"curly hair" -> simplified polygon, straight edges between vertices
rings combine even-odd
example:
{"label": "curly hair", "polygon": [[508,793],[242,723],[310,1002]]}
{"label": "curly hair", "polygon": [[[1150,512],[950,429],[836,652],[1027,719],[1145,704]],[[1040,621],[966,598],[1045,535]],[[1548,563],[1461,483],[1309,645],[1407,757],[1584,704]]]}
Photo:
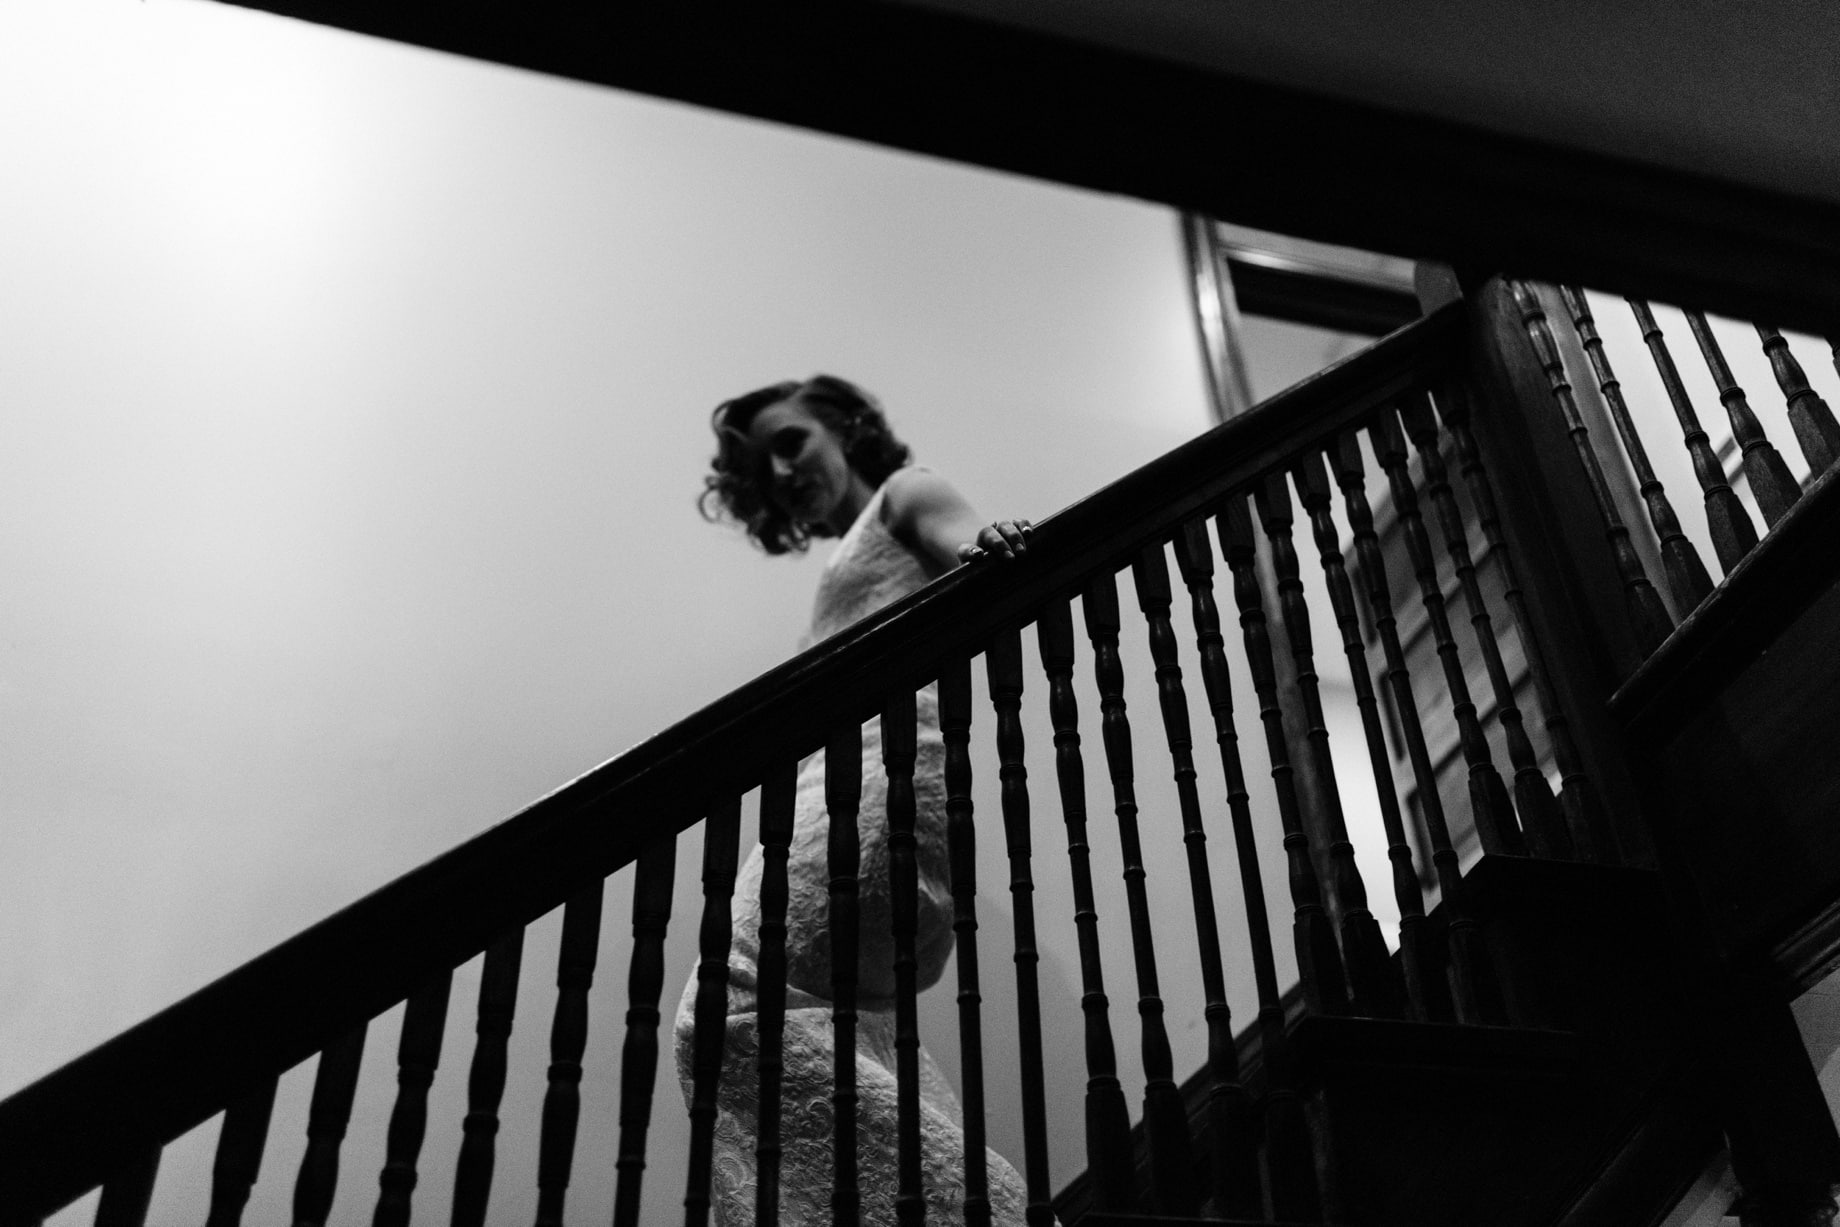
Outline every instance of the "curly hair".
{"label": "curly hair", "polygon": [[873,396],[840,377],[818,374],[805,381],[783,381],[723,402],[712,412],[711,425],[719,443],[697,505],[704,517],[712,522],[726,520],[740,524],[757,547],[772,555],[806,551],[812,537],[832,535],[827,525],[798,523],[772,499],[768,458],[747,438],[753,419],[765,408],[791,399],[799,402],[838,436],[848,463],[874,488],[911,460],[911,449],[894,434]]}

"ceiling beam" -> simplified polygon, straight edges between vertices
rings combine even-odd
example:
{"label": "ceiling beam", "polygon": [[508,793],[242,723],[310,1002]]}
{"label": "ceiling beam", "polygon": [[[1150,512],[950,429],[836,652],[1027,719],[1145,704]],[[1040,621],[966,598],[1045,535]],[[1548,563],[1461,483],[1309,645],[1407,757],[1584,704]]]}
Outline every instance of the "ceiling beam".
{"label": "ceiling beam", "polygon": [[308,21],[1082,187],[1141,198],[1259,228],[1488,272],[1584,284],[1840,336],[1840,205],[1250,81],[1106,47],[877,0],[835,2],[523,3],[481,0],[227,0]]}

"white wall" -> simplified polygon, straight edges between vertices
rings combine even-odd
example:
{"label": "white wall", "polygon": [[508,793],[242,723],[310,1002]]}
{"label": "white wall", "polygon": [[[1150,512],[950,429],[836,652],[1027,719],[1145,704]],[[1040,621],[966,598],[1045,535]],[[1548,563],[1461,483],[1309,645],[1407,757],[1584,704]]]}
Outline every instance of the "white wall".
{"label": "white wall", "polygon": [[[0,555],[8,578],[0,718],[10,750],[0,877],[0,1090],[16,1088],[780,659],[800,638],[816,562],[765,559],[694,513],[715,401],[770,380],[830,369],[877,390],[922,458],[949,473],[982,509],[1040,516],[1189,436],[1208,422],[1173,217],[1158,210],[414,51],[215,5],[42,1],[0,9],[0,223],[4,224]],[[576,1191],[585,1207],[609,1197],[616,1020],[624,1005],[625,893],[615,884],[597,1011]],[[554,921],[532,936],[504,1142],[507,1200],[526,1188],[550,997]],[[395,1021],[372,1027],[366,1086],[348,1146],[338,1220],[367,1215],[387,1110]],[[446,1198],[476,976],[459,977],[425,1165],[424,1197]],[[310,1068],[287,1079],[254,1216],[286,1205]],[[169,1151],[154,1217],[188,1216],[199,1203],[214,1125]],[[1001,1018],[1007,929],[991,907],[987,980]],[[668,1133],[649,1192],[659,1213],[678,1196]],[[997,1143],[1018,1156],[1013,1106],[995,1105]],[[1004,898],[995,826],[985,846],[990,898]],[[1077,994],[1077,970],[1049,961],[1049,993]],[[1043,920],[1068,916],[1063,885],[1044,889]],[[1112,992],[1128,1018],[1128,966],[1114,959]],[[691,899],[696,849],[685,848],[680,899]],[[692,921],[679,919],[673,949],[684,967]]]}

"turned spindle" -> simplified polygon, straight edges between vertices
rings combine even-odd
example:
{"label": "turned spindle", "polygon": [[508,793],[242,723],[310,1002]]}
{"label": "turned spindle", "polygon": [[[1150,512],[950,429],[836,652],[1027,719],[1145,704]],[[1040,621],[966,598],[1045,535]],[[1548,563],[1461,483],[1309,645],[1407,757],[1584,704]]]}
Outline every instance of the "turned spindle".
{"label": "turned spindle", "polygon": [[321,1052],[310,1102],[307,1129],[308,1145],[297,1176],[293,1200],[294,1227],[322,1227],[327,1222],[336,1193],[340,1150],[347,1130],[358,1081],[367,1025],[361,1023],[336,1039]]}
{"label": "turned spindle", "polygon": [[580,1108],[580,1085],[583,1074],[582,1060],[588,1033],[589,1011],[588,999],[597,959],[604,885],[598,880],[565,905],[557,975],[558,997],[551,1030],[551,1057],[539,1139],[537,1227],[561,1227],[567,1190],[570,1180]]}
{"label": "turned spindle", "polygon": [[1566,713],[1553,687],[1552,672],[1530,616],[1512,552],[1502,530],[1493,487],[1469,423],[1469,397],[1462,384],[1453,378],[1440,390],[1439,407],[1454,442],[1458,463],[1477,513],[1478,524],[1502,575],[1505,600],[1516,623],[1544,720],[1547,737],[1560,777],[1559,801],[1575,853],[1581,860],[1594,861],[1605,857],[1605,848],[1614,844],[1597,791],[1584,768]]}
{"label": "turned spindle", "polygon": [[1031,864],[1030,808],[1024,759],[1025,737],[1019,709],[1024,684],[1019,631],[1011,630],[994,635],[986,652],[987,682],[997,724],[996,741],[999,763],[999,792],[1010,870],[1010,888],[1015,939],[1014,961],[1017,985],[1017,1025],[1021,1042],[1021,1077],[1025,1179],[1028,1202],[1025,1215],[1030,1227],[1053,1227],[1045,1097],[1045,1080],[1038,975],[1039,954],[1036,935]]}
{"label": "turned spindle", "polygon": [[1380,413],[1369,431],[1376,456],[1389,481],[1395,507],[1443,673],[1466,767],[1472,814],[1483,851],[1523,856],[1527,849],[1505,786],[1497,771],[1470,692],[1460,652],[1451,627],[1434,556],[1410,471],[1406,438],[1396,414],[1390,409]]}
{"label": "turned spindle", "polygon": [[1256,563],[1257,551],[1252,515],[1245,495],[1235,495],[1225,504],[1216,521],[1222,553],[1232,575],[1245,653],[1259,703],[1283,835],[1294,915],[1293,938],[1305,1004],[1312,1013],[1345,1013],[1348,1008],[1347,983],[1302,819],[1284,725],[1268,622]]}
{"label": "turned spindle", "polygon": [[1684,314],[1730,419],[1733,435],[1741,450],[1743,468],[1766,524],[1773,527],[1800,498],[1800,488],[1778,450],[1768,439],[1743,390],[1737,382],[1704,313],[1685,310]]}
{"label": "turned spindle", "polygon": [[513,1028],[524,936],[521,926],[489,945],[484,958],[477,1007],[475,1047],[468,1080],[468,1109],[463,1121],[463,1136],[456,1169],[452,1227],[483,1227],[495,1163],[495,1141],[499,1126],[498,1110],[506,1081],[508,1041]]}
{"label": "turned spindle", "polygon": [[[1293,1075],[1294,1068],[1277,981],[1275,956],[1248,790],[1234,717],[1230,673],[1213,585],[1214,563],[1205,520],[1186,522],[1173,541],[1178,568],[1189,594],[1201,672],[1224,776],[1259,1005],[1258,1021],[1267,1075],[1264,1129],[1274,1208],[1283,1218],[1305,1219],[1315,1191],[1311,1147]],[[1227,1072],[1228,1078],[1216,1078],[1210,1097],[1217,1206],[1222,1214],[1243,1220],[1262,1214],[1257,1153],[1258,1109],[1241,1078],[1237,1048],[1230,1031],[1218,1048],[1216,1030],[1210,1025],[1210,1068]]]}
{"label": "turned spindle", "polygon": [[1552,396],[1561,413],[1604,528],[1605,539],[1623,587],[1625,602],[1637,643],[1645,653],[1652,653],[1672,633],[1673,623],[1645,571],[1610,491],[1546,313],[1534,288],[1525,281],[1509,281],[1508,288],[1522,317],[1524,328],[1547,379]]}
{"label": "turned spindle", "polygon": [[137,1157],[121,1167],[103,1183],[94,1220],[95,1227],[143,1227],[150,1206],[161,1157],[162,1149],[157,1143],[143,1148]]}
{"label": "turned spindle", "polygon": [[734,887],[739,846],[740,796],[727,796],[712,806],[705,819],[702,873],[703,909],[699,934],[691,1052],[690,1132],[685,1199],[685,1227],[706,1227],[711,1218],[711,1184],[719,1086],[726,1046],[726,1022]]}
{"label": "turned spindle", "polygon": [[1152,1208],[1163,1214],[1195,1214],[1199,1205],[1187,1116],[1174,1078],[1173,1059],[1167,1033],[1147,893],[1146,870],[1140,841],[1131,732],[1124,692],[1125,680],[1119,645],[1121,623],[1115,576],[1108,570],[1092,578],[1082,593],[1083,618],[1092,650],[1095,681],[1101,697],[1101,730],[1119,836],[1131,932],[1140,1024],[1141,1061],[1145,1076],[1143,1121],[1148,1147]]}
{"label": "turned spindle", "polygon": [[211,1201],[204,1227],[237,1227],[259,1172],[271,1119],[278,1079],[269,1077],[258,1080],[228,1105],[224,1115],[213,1164]]}
{"label": "turned spindle", "polygon": [[1640,299],[1627,299],[1683,433],[1683,440],[1703,495],[1709,534],[1722,569],[1727,574],[1757,544],[1758,536],[1747,509],[1727,481],[1724,469],[1694,408],[1666,342],[1665,336],[1648,304]]}
{"label": "turned spindle", "polygon": [[1292,475],[1300,501],[1309,520],[1354,689],[1387,843],[1394,899],[1400,915],[1400,965],[1407,1015],[1416,1021],[1430,1018],[1426,969],[1437,965],[1429,948],[1422,894],[1404,827],[1378,703],[1368,664],[1355,598],[1333,515],[1332,487],[1321,454],[1311,452],[1297,462]]}
{"label": "turned spindle", "polygon": [[[1187,700],[1171,616],[1172,596],[1166,557],[1160,544],[1143,549],[1133,563],[1134,583],[1147,628],[1160,709],[1176,787],[1190,881],[1209,1041],[1210,1117],[1217,1149],[1231,1144],[1236,1122],[1232,1119],[1232,1101],[1245,1095],[1240,1085],[1230,1011],[1226,1001],[1221,946],[1194,762]],[[1224,1180],[1230,1173],[1223,1168],[1217,1176]]]}
{"label": "turned spindle", "polygon": [[632,908],[633,951],[628,972],[628,1007],[622,1052],[614,1227],[638,1227],[647,1142],[659,1054],[660,999],[665,975],[664,944],[671,912],[675,873],[676,836],[670,835],[641,850],[635,869]]}
{"label": "turned spindle", "polygon": [[1294,665],[1295,689],[1301,700],[1305,729],[1306,763],[1313,785],[1309,795],[1320,809],[1319,818],[1327,835],[1328,887],[1339,906],[1342,949],[1353,1011],[1372,1016],[1396,1016],[1401,1012],[1398,989],[1386,945],[1368,905],[1364,882],[1357,865],[1340,798],[1315,663],[1310,618],[1292,534],[1293,510],[1284,474],[1275,472],[1254,488],[1253,500],[1271,552],[1281,618]]}
{"label": "turned spindle", "polygon": [[1447,919],[1449,954],[1447,975],[1453,1013],[1459,1023],[1483,1022],[1482,990],[1485,955],[1481,935],[1466,906],[1459,860],[1452,842],[1435,771],[1427,747],[1405,652],[1399,636],[1394,601],[1365,483],[1365,468],[1358,435],[1350,431],[1338,437],[1326,455],[1343,500],[1356,552],[1358,576],[1363,585],[1386,665],[1384,674],[1416,784],[1419,809],[1432,851],[1431,860]]}
{"label": "turned spindle", "polygon": [[858,827],[862,790],[862,730],[855,721],[846,721],[833,732],[825,748],[824,791],[828,816],[827,855],[832,992],[833,1059],[833,1175],[832,1208],[834,1227],[858,1227],[861,1201],[856,1153],[858,1101],[855,1066],[860,945],[860,837]]}
{"label": "turned spindle", "polygon": [[1670,592],[1683,616],[1710,594],[1713,584],[1697,551],[1686,538],[1664,488],[1653,469],[1644,442],[1639,435],[1582,289],[1562,286],[1561,294],[1596,376],[1599,388],[1628,458],[1658,542]]}
{"label": "turned spindle", "polygon": [[1818,476],[1826,471],[1840,455],[1840,427],[1827,403],[1812,389],[1801,366],[1790,349],[1786,338],[1776,329],[1757,324],[1757,331],[1778,383],[1786,398],[1788,416],[1812,475]]}
{"label": "turned spindle", "polygon": [[1468,543],[1468,524],[1451,488],[1437,424],[1427,399],[1414,396],[1401,407],[1401,420],[1418,452],[1426,488],[1469,611],[1472,631],[1496,701],[1496,719],[1502,731],[1514,777],[1513,793],[1527,847],[1534,855],[1549,859],[1571,859],[1574,854],[1570,833],[1526,731],[1524,720],[1499,647],[1491,613],[1485,601]]}
{"label": "turned spindle", "polygon": [[438,974],[407,999],[398,1049],[398,1093],[387,1131],[386,1161],[379,1178],[380,1196],[373,1217],[373,1227],[406,1227],[410,1220],[413,1192],[418,1181],[416,1165],[426,1130],[428,1096],[438,1065],[451,989],[451,971]]}
{"label": "turned spindle", "polygon": [[761,1223],[777,1223],[781,1188],[784,1041],[788,967],[787,921],[790,893],[788,865],[795,826],[798,762],[788,757],[769,770],[761,786],[759,839],[763,849],[757,990],[757,1036],[760,1091],[756,1153],[756,1220]]}
{"label": "turned spindle", "polygon": [[1074,896],[1074,921],[1081,971],[1085,1053],[1088,1074],[1085,1107],[1087,1170],[1095,1190],[1095,1204],[1100,1210],[1132,1210],[1132,1151],[1128,1110],[1119,1081],[1103,977],[1097,914],[1088,843],[1085,776],[1078,722],[1078,706],[1073,681],[1075,642],[1071,610],[1066,598],[1049,599],[1040,612],[1037,624],[1039,653],[1049,682],[1049,714],[1054,733],[1056,767]]}
{"label": "turned spindle", "polygon": [[895,994],[895,1066],[897,1097],[897,1185],[894,1202],[897,1222],[906,1227],[919,1227],[925,1216],[922,1172],[919,1061],[917,953],[918,879],[914,774],[917,751],[917,724],[915,694],[901,688],[888,696],[881,717],[881,737],[886,784],[886,837],[889,854]]}
{"label": "turned spindle", "polygon": [[953,900],[964,1135],[964,1211],[967,1227],[990,1227],[981,1018],[980,970],[978,962],[976,904],[976,850],[969,736],[973,711],[970,659],[960,654],[948,661],[939,678],[938,695],[944,758],[948,851]]}

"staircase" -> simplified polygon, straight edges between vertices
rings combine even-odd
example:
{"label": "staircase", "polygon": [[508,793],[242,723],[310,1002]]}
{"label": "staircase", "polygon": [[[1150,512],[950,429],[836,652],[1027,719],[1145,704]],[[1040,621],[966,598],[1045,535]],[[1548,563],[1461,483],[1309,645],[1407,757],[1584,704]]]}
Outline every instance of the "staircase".
{"label": "staircase", "polygon": [[[1825,749],[1840,718],[1830,642],[1840,608],[1832,416],[1772,349],[1812,479],[1777,486],[1760,429],[1723,396],[1764,527],[1717,538],[1724,580],[1714,587],[1647,464],[1587,315],[1556,289],[1488,279],[1339,364],[1043,522],[1017,567],[967,567],[778,668],[0,1103],[0,1223],[36,1223],[99,1186],[97,1224],[141,1224],[161,1179],[208,1183],[212,1227],[239,1222],[256,1181],[292,1180],[293,1222],[492,1221],[589,1217],[568,1201],[572,1173],[614,1160],[614,1223],[646,1222],[648,1148],[678,1103],[660,1064],[661,1001],[693,968],[668,960],[667,932],[697,931],[695,1028],[720,1037],[744,800],[756,796],[766,865],[761,1034],[782,1022],[784,852],[797,763],[825,749],[833,821],[853,832],[864,721],[883,722],[894,897],[914,897],[913,732],[916,689],[938,685],[958,926],[958,1035],[927,1040],[958,1051],[968,1151],[984,1152],[986,1085],[1019,1097],[1030,1223],[1580,1224],[1658,1222],[1722,1149],[1744,1182],[1746,1223],[1826,1222],[1840,1146],[1784,1003],[1840,959],[1840,854],[1824,832],[1840,776]],[[562,909],[547,1081],[539,1120],[500,1119],[526,930]],[[464,1121],[448,1187],[418,1181],[431,1096],[450,1010],[475,1010]],[[401,1007],[395,1097],[383,1156],[343,1153],[369,1025]],[[603,904],[610,891],[632,904],[621,1056],[587,1047]],[[706,1223],[720,1045],[698,1045],[681,1204],[688,1227]],[[1013,948],[980,939],[974,841],[1003,824]],[[618,1070],[618,1156],[576,1153],[585,1084]],[[898,1053],[919,1046],[911,915],[895,916]],[[279,1079],[312,1060],[305,1146],[270,1134]],[[1082,983],[1077,1024],[1042,993],[1042,953],[1065,933]],[[504,1128],[539,1131],[534,1187],[493,1187]],[[163,1170],[164,1148],[219,1120],[210,1174]],[[918,1127],[903,1130],[896,1216],[922,1221]],[[854,867],[832,862],[833,940],[846,950],[856,920]],[[1073,914],[1037,914],[1037,892],[1065,841]],[[1056,1193],[1049,1134],[1081,1143],[1086,1170]],[[1121,866],[1122,909],[1096,909],[1093,858]],[[1004,962],[1014,963],[1015,1015],[980,1006]],[[701,903],[672,896],[678,857],[701,857]],[[1145,833],[1180,828],[1181,858],[1146,859]],[[1729,517],[1730,482],[1701,467],[1707,508]],[[481,958],[476,1004],[453,996],[454,969]],[[1014,1030],[1016,1067],[984,1059],[986,1038]],[[1049,1100],[1084,1091],[1083,1123],[1050,1119]],[[1172,933],[1161,896],[1187,898],[1193,920]],[[1176,1066],[1188,1032],[1206,1036],[1201,1068]],[[917,1110],[917,1072],[901,1062],[902,1115]],[[846,971],[831,998],[847,1021],[856,990]],[[980,1221],[975,1165],[967,1165],[967,1223]],[[1199,967],[1195,984],[1160,978],[1180,958]],[[1026,768],[1051,743],[1054,786]],[[974,720],[977,661],[991,715]],[[997,801],[974,792],[994,759]],[[1043,1038],[1077,1032],[1083,1055]],[[1046,685],[1046,717],[1022,699]]]}

